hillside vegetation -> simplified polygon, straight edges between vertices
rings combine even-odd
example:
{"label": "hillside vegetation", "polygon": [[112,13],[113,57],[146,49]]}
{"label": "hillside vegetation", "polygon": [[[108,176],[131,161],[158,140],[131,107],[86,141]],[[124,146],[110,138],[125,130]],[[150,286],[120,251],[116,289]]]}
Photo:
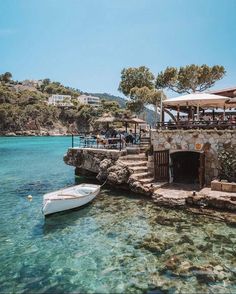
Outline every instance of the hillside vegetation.
{"label": "hillside vegetation", "polygon": [[[121,115],[127,111],[125,107],[126,103],[125,99],[104,93],[104,94],[97,93],[91,95],[99,96],[102,100],[101,106],[96,109],[88,105],[80,105],[76,99],[81,93],[79,90],[65,86],[58,82],[52,82],[48,79],[43,80],[40,85],[32,86],[26,86],[19,82],[12,80],[10,75],[6,75],[3,80],[0,75],[0,135],[54,135],[74,133],[93,130],[94,124],[94,120],[103,114],[109,112],[114,115]],[[48,105],[47,101],[51,94],[57,94],[72,95],[73,106],[69,108],[62,108]]]}

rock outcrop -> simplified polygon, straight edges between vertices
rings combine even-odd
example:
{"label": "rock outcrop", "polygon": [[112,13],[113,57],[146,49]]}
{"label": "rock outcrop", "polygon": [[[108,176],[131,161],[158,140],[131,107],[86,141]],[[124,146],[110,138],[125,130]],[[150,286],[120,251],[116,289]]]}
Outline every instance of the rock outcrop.
{"label": "rock outcrop", "polygon": [[117,160],[116,164],[108,168],[107,173],[108,173],[107,178],[108,182],[112,184],[116,184],[120,185],[123,184],[127,184],[130,174],[130,172],[127,166],[126,166],[122,163],[118,161]]}
{"label": "rock outcrop", "polygon": [[[109,184],[119,186],[130,188],[129,189],[134,192],[139,193],[146,195],[151,196],[153,192],[153,188],[150,183],[148,186],[145,181],[142,177],[138,178],[139,174],[143,176],[142,172],[147,170],[146,163],[147,165],[146,157],[142,154],[129,155],[131,160],[127,161],[126,151],[86,148],[70,148],[64,158],[65,163],[76,167],[76,172],[80,173],[89,172],[97,174],[96,178],[101,182],[107,181]],[[132,156],[137,157],[134,165]],[[123,157],[126,161],[121,160]]]}
{"label": "rock outcrop", "polygon": [[112,160],[110,159],[103,159],[100,163],[99,167],[99,171],[97,176],[96,177],[99,181],[103,181],[107,179],[108,177],[108,169],[112,164]]}
{"label": "rock outcrop", "polygon": [[141,182],[135,177],[132,175],[131,175],[128,180],[129,188],[130,186],[131,191],[142,194],[149,196],[151,196],[153,192],[153,189],[151,185],[149,186],[145,185]]}
{"label": "rock outcrop", "polygon": [[236,211],[236,193],[225,192],[221,191],[213,191],[209,188],[203,188],[197,195],[193,196],[194,195],[189,195],[186,199],[186,203],[190,205],[194,205],[202,207],[216,208],[216,209],[232,211]]}

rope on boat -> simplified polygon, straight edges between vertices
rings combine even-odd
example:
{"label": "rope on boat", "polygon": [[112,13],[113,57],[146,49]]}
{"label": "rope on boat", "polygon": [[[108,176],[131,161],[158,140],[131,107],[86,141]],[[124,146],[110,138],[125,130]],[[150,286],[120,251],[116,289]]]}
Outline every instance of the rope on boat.
{"label": "rope on boat", "polygon": [[102,185],[101,184],[101,188],[106,184],[107,180],[107,177],[106,179]]}

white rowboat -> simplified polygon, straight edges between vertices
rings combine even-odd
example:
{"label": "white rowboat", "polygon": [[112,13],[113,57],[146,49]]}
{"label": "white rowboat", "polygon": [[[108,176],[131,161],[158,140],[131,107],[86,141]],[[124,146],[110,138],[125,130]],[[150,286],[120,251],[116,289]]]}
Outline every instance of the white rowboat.
{"label": "white rowboat", "polygon": [[45,194],[43,197],[43,206],[42,211],[45,216],[54,213],[71,209],[82,206],[86,204],[91,201],[99,194],[101,186],[100,185],[88,184],[81,184],[75,186],[56,191],[49,193]]}

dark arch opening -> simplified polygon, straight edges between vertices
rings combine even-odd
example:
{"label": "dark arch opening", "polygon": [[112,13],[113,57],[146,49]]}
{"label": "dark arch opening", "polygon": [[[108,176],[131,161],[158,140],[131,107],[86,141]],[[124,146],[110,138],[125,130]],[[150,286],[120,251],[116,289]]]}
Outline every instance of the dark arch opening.
{"label": "dark arch opening", "polygon": [[173,182],[178,183],[195,184],[199,183],[199,179],[200,157],[200,153],[188,151],[183,151],[185,152],[176,152],[172,154],[171,153],[172,166]]}

